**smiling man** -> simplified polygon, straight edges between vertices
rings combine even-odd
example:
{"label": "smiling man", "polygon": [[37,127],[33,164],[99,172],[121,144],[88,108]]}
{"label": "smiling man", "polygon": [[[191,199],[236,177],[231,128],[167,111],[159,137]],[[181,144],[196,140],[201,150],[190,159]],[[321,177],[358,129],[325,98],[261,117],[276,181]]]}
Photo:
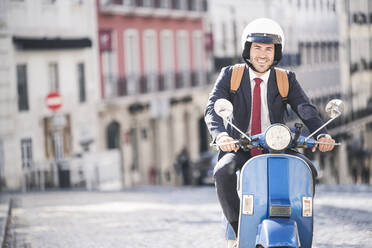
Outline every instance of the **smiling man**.
{"label": "smiling man", "polygon": [[[239,199],[236,189],[237,183],[236,171],[242,168],[246,161],[252,157],[261,154],[261,150],[253,149],[249,152],[242,151],[234,144],[225,144],[240,138],[239,133],[229,125],[225,126],[223,120],[214,112],[214,104],[216,100],[222,98],[232,101],[234,108],[232,119],[233,124],[250,135],[255,135],[264,131],[273,123],[284,123],[284,116],[287,102],[293,111],[297,114],[311,132],[317,130],[323,123],[316,109],[305,94],[297,80],[294,72],[286,71],[289,83],[289,90],[287,98],[283,101],[278,89],[274,67],[281,61],[285,41],[283,30],[275,21],[265,18],[259,18],[247,25],[242,34],[242,57],[245,62],[245,66],[239,89],[232,94],[230,84],[233,66],[223,68],[209,97],[205,113],[205,121],[214,141],[220,148],[219,160],[214,169],[215,184],[219,201],[226,218],[237,234],[238,232],[239,206]],[[327,133],[326,129],[322,128],[315,136],[319,141],[333,143],[335,142]],[[313,171],[315,177],[316,171],[310,161],[304,156],[296,151],[289,150],[285,152],[297,156],[308,162]],[[320,145],[318,150],[325,152],[333,149],[333,145]]]}
{"label": "smiling man", "polygon": [[253,66],[256,70],[255,74],[258,76],[261,76],[272,66],[274,58],[274,44],[254,43],[252,43],[250,52],[251,62]]}

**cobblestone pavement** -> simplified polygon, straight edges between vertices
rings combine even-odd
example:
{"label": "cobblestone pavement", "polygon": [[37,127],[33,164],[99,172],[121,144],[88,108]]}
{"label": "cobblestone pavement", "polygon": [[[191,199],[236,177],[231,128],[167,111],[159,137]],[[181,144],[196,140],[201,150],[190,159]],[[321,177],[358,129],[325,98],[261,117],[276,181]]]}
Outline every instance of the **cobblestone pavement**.
{"label": "cobblestone pavement", "polygon": [[[14,203],[9,234],[9,247],[33,248],[38,247],[110,247],[139,248],[143,247],[162,248],[188,248],[192,247],[219,248],[226,247],[221,224],[221,213],[213,187],[195,187],[176,188],[154,187],[143,187],[119,192],[87,192],[65,191],[21,194],[14,197]],[[320,186],[315,201],[315,220],[314,247],[372,247],[372,188],[363,188],[355,187],[347,188]]]}

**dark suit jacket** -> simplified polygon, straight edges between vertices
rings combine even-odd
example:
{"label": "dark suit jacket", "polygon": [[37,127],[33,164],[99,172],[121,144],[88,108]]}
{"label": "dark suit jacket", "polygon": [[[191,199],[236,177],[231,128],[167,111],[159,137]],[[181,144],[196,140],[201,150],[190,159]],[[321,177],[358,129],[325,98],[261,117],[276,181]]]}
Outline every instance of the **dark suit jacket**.
{"label": "dark suit jacket", "polygon": [[[230,101],[231,96],[230,89],[230,82],[233,66],[229,66],[222,69],[213,89],[210,94],[205,112],[205,121],[214,141],[220,132],[226,132],[232,137],[236,139],[240,138],[240,134],[229,125],[224,126],[222,118],[217,115],[214,110],[214,104],[217,99],[224,98]],[[306,95],[296,79],[294,72],[287,72],[289,83],[288,103],[292,109],[301,119],[311,133],[321,126],[323,123],[315,106],[311,104],[310,100]],[[248,131],[251,114],[251,92],[249,72],[248,68],[245,69],[240,86],[233,98],[233,104],[234,108],[232,121],[238,128],[244,132]],[[282,98],[279,93],[276,81],[275,71],[272,68],[270,74],[268,81],[267,97],[269,112],[269,116],[271,124],[278,123],[284,123],[284,116],[286,105],[282,102]],[[321,133],[326,133],[326,129],[321,129],[315,136]]]}

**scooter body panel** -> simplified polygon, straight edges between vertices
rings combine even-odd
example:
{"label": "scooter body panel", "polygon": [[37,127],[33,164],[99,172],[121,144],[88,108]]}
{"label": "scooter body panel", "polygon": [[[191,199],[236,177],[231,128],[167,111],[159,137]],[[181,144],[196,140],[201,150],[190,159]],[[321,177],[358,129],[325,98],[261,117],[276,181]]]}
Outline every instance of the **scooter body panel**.
{"label": "scooter body panel", "polygon": [[[240,186],[239,195],[241,199],[239,226],[239,248],[255,247],[260,235],[258,228],[262,224],[264,220],[281,217],[295,222],[298,230],[301,247],[311,247],[313,228],[313,219],[312,214],[308,216],[303,217],[303,203],[304,199],[312,199],[313,193],[313,181],[311,171],[305,161],[295,156],[283,154],[264,154],[253,158],[246,162],[241,171],[240,178]],[[285,232],[285,227],[281,232]]]}
{"label": "scooter body panel", "polygon": [[296,222],[290,219],[278,218],[273,218],[271,219],[265,219],[260,225],[258,229],[258,233],[257,237],[256,244],[259,244],[264,247],[296,247],[296,248],[300,247],[298,231],[297,227]]}

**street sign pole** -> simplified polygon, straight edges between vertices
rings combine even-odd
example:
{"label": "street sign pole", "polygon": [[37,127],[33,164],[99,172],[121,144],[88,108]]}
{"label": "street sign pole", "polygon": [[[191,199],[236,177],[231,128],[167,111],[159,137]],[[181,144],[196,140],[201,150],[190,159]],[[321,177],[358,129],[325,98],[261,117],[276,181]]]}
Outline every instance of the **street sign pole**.
{"label": "street sign pole", "polygon": [[65,116],[57,112],[62,106],[62,98],[58,92],[54,91],[48,94],[45,101],[48,108],[54,112],[51,118],[52,135],[53,145],[53,152],[55,164],[54,177],[54,182],[56,186],[60,185],[59,175],[60,173],[64,156],[64,147],[63,130],[66,125],[66,120]]}

